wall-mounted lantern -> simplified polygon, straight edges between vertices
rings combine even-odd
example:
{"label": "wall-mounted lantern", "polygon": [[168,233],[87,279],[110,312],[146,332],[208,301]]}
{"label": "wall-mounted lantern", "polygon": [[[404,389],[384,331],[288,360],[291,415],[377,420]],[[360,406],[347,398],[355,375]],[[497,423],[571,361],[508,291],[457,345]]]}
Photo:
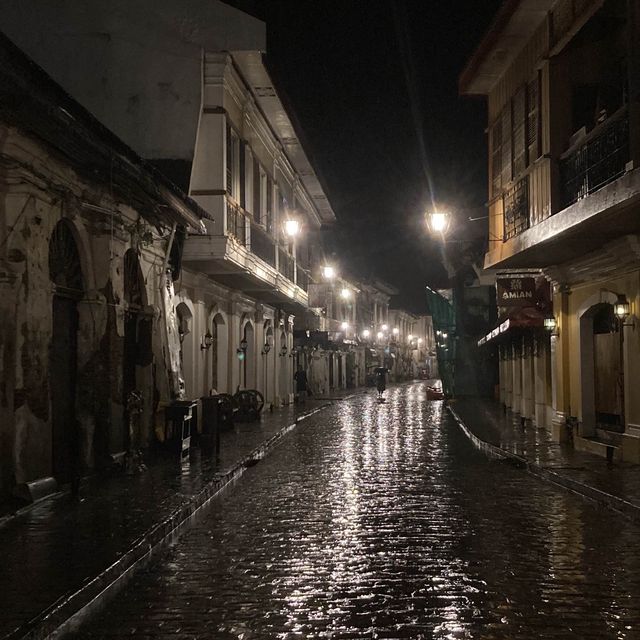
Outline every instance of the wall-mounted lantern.
{"label": "wall-mounted lantern", "polygon": [[270,352],[271,346],[269,342],[268,343],[268,339],[263,346],[262,353],[262,355],[266,355]]}
{"label": "wall-mounted lantern", "polygon": [[614,313],[617,318],[622,322],[629,316],[630,312],[630,304],[625,295],[623,294],[618,294],[617,300],[614,304]]}
{"label": "wall-mounted lantern", "polygon": [[286,346],[287,345],[282,345],[280,349],[280,356],[283,357],[287,355],[288,350]]}
{"label": "wall-mounted lantern", "polygon": [[214,340],[212,334],[208,330],[204,335],[202,339],[201,346],[201,350],[208,350],[213,344]]}

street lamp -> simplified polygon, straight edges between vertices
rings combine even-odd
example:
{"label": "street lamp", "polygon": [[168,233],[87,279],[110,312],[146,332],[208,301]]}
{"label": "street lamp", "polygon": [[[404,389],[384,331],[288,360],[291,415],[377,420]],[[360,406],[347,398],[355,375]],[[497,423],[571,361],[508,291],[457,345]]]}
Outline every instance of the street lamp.
{"label": "street lamp", "polygon": [[262,353],[263,355],[267,355],[269,352],[271,348],[271,346],[268,340],[266,340],[264,345],[263,346]]}
{"label": "street lamp", "polygon": [[409,334],[407,337],[408,342],[412,342],[412,341],[414,337],[412,334]]}
{"label": "street lamp", "polygon": [[448,230],[450,223],[450,216],[448,213],[435,211],[427,214],[427,225],[432,233],[438,233],[444,235]]}
{"label": "street lamp", "polygon": [[284,357],[285,356],[286,356],[288,350],[287,349],[286,345],[282,345],[280,351],[280,356]]}
{"label": "street lamp", "polygon": [[362,337],[365,339],[368,339],[370,336],[370,332],[368,329],[364,329],[362,333]]}
{"label": "street lamp", "polygon": [[388,325],[386,324],[382,324],[381,328],[383,332],[386,332],[388,329]]}
{"label": "street lamp", "polygon": [[291,218],[285,220],[283,224],[285,234],[291,238],[295,238],[299,234],[300,228],[300,223],[296,218]]}
{"label": "street lamp", "polygon": [[347,288],[343,288],[341,291],[341,297],[346,300],[347,299],[349,299],[351,295],[351,291]]}
{"label": "street lamp", "polygon": [[322,271],[323,277],[327,280],[333,280],[335,277],[336,273],[334,267],[329,265],[325,265],[327,266],[324,266]]}
{"label": "street lamp", "polygon": [[395,337],[399,335],[399,328],[395,327],[394,327],[392,331]]}
{"label": "street lamp", "polygon": [[348,330],[349,326],[347,322],[342,322],[341,327],[342,330],[346,332]]}
{"label": "street lamp", "polygon": [[214,340],[212,334],[207,330],[203,337],[201,345],[201,350],[208,350],[213,344]]}
{"label": "street lamp", "polygon": [[384,335],[382,331],[379,331],[377,334],[377,338],[380,342],[384,337]]}
{"label": "street lamp", "polygon": [[423,339],[421,338],[419,338],[417,342],[419,346],[423,343]]}
{"label": "street lamp", "polygon": [[629,302],[624,294],[618,294],[617,300],[614,304],[614,313],[617,318],[622,322],[629,316],[630,312],[630,304]]}

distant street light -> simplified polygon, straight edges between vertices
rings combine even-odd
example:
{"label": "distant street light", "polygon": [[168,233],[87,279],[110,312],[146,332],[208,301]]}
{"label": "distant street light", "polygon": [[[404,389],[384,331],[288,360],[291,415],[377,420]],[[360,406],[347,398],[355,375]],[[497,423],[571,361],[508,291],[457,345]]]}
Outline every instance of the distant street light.
{"label": "distant street light", "polygon": [[387,324],[383,324],[381,327],[382,331],[385,332],[388,330],[388,326]]}
{"label": "distant street light", "polygon": [[400,331],[399,332],[399,328],[395,327],[394,327],[392,331],[395,336],[398,336]]}
{"label": "distant street light", "polygon": [[377,333],[377,338],[378,340],[382,340],[384,337],[383,331],[382,333],[381,331]]}
{"label": "distant street light", "polygon": [[341,297],[344,299],[349,299],[351,295],[351,291],[347,288],[343,288],[341,291]]}
{"label": "distant street light", "polygon": [[323,271],[322,271],[324,279],[330,280],[334,279],[336,274],[335,271],[334,267],[330,266],[331,265],[327,265],[323,267]]}
{"label": "distant street light", "polygon": [[347,322],[342,322],[341,327],[341,328],[343,331],[347,331],[349,327],[349,326]]}
{"label": "distant street light", "polygon": [[362,337],[365,339],[368,339],[370,336],[370,332],[368,329],[364,329],[362,333]]}
{"label": "distant street light", "polygon": [[411,342],[413,340],[414,336],[411,334],[410,333],[407,337],[408,342]]}

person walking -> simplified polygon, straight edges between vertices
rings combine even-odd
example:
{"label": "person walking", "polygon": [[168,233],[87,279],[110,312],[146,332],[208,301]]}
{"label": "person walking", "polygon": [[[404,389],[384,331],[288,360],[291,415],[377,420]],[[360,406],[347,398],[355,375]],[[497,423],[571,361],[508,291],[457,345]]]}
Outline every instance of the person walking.
{"label": "person walking", "polygon": [[376,386],[378,394],[378,400],[382,400],[384,392],[386,389],[386,376],[388,369],[384,367],[377,367],[375,370]]}

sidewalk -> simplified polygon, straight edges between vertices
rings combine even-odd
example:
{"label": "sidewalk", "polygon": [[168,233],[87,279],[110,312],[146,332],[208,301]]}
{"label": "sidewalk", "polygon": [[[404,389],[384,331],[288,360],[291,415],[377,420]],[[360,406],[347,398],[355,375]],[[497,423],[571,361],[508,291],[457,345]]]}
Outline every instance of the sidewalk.
{"label": "sidewalk", "polygon": [[7,521],[0,528],[0,591],[3,595],[0,610],[0,638],[43,638],[88,605],[106,589],[131,573],[130,568],[144,564],[153,552],[175,537],[188,524],[194,513],[224,486],[241,474],[252,461],[259,458],[298,422],[331,404],[331,400],[348,398],[363,390],[352,390],[343,394],[332,394],[331,399],[315,398],[300,406],[291,406],[264,413],[260,422],[237,424],[231,429],[221,432],[220,458],[204,456],[199,449],[192,448],[189,464],[181,464],[177,454],[162,454],[144,459],[149,469],[135,475],[116,474],[92,478],[83,483],[80,502],[74,501],[66,494],[43,501]]}
{"label": "sidewalk", "polygon": [[608,464],[604,458],[587,453],[577,452],[570,446],[553,442],[547,429],[532,426],[524,427],[514,421],[510,413],[505,414],[498,402],[477,398],[451,400],[449,409],[467,435],[480,448],[490,455],[506,458],[537,476],[596,501],[602,505],[620,512],[640,522],[640,466],[623,463]]}

